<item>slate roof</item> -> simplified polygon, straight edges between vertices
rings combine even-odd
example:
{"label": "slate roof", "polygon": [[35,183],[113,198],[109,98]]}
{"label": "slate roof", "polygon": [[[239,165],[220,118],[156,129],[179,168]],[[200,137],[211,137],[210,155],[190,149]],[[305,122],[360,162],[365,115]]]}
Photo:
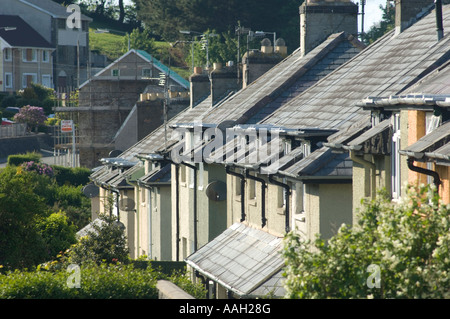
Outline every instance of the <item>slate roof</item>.
{"label": "slate roof", "polygon": [[[400,154],[407,155],[413,157],[417,159],[422,159],[426,153],[433,153],[437,149],[441,147],[445,146],[444,150],[448,148],[447,144],[450,144],[450,121],[447,122],[434,129],[431,133],[427,134],[414,143],[410,145],[404,149],[400,151],[399,150]],[[442,150],[438,151],[442,153]],[[444,155],[445,153],[441,154]]]}
{"label": "slate roof", "polygon": [[260,297],[265,295],[256,295],[261,293],[266,294],[273,292],[275,296],[283,296],[285,292],[280,280],[281,279],[280,272],[284,265],[284,261],[280,255],[280,251],[282,247],[282,238],[270,234],[264,231],[252,228],[240,223],[235,223],[211,241],[186,258],[186,263],[203,274],[224,286],[226,288],[243,297]]}
{"label": "slate roof", "polygon": [[[50,15],[55,18],[67,18],[71,13],[72,12],[67,12],[67,8],[66,7],[51,0],[17,0],[23,3],[31,5],[33,7],[37,8],[37,9]],[[92,21],[92,19],[88,17],[83,14],[81,14],[82,21],[83,20]]]}
{"label": "slate roof", "polygon": [[331,36],[320,45],[304,56],[301,55],[300,49],[298,49],[245,88],[239,91],[219,108],[213,110],[203,118],[205,123],[218,123],[231,120],[241,123],[256,123],[265,116],[271,113],[285,103],[302,92],[345,62],[363,50],[364,46],[351,35],[343,32]]}
{"label": "slate roof", "polygon": [[18,16],[10,15],[0,15],[0,27],[14,27],[17,29],[7,31],[4,29],[0,29],[0,38],[7,42],[10,46],[14,47],[55,48],[28,24],[24,20]]}
{"label": "slate roof", "polygon": [[145,185],[166,184],[170,184],[171,172],[171,164],[167,164],[162,167],[163,168],[158,168],[151,171],[147,174],[139,179],[139,183],[141,183]]}
{"label": "slate roof", "polygon": [[[438,43],[436,36],[434,14],[430,13],[398,35],[394,35],[395,30],[390,32],[368,47],[364,51],[278,110],[261,122],[293,127],[343,128],[354,123],[367,113],[358,106],[358,102],[369,96],[386,96],[398,94],[414,84],[427,73],[438,67],[450,57],[450,53],[448,49],[450,45],[450,37],[445,37]],[[450,28],[450,5],[443,6],[444,29]]]}

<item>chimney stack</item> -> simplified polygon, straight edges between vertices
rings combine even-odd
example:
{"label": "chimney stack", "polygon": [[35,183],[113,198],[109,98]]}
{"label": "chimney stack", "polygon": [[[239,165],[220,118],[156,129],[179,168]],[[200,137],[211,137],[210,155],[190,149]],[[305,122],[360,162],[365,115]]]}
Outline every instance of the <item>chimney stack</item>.
{"label": "chimney stack", "polygon": [[395,35],[399,34],[415,22],[419,13],[428,11],[434,3],[434,0],[395,0]]}
{"label": "chimney stack", "polygon": [[202,68],[198,67],[194,67],[194,73],[190,77],[190,107],[193,108],[200,101],[204,98],[209,95],[210,91],[210,81],[208,75],[203,73]]}
{"label": "chimney stack", "polygon": [[228,63],[224,68],[221,63],[214,63],[214,68],[212,72],[211,70],[210,77],[211,103],[212,107],[218,102],[224,98],[226,94],[230,92],[240,90],[240,82],[237,77],[237,70],[233,63]]}
{"label": "chimney stack", "polygon": [[308,0],[300,6],[300,45],[303,56],[313,49],[324,41],[332,34],[344,31],[350,33],[356,37],[358,32],[358,6],[349,0]]}

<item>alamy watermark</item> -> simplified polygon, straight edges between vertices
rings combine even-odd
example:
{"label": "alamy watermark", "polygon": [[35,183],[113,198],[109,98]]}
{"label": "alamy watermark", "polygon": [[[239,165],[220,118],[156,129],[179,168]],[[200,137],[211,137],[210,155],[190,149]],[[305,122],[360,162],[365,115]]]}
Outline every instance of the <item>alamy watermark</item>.
{"label": "alamy watermark", "polygon": [[68,271],[70,274],[67,279],[66,283],[67,283],[68,288],[80,288],[81,286],[81,270],[79,265],[75,264],[70,264],[67,269],[67,273]]}
{"label": "alamy watermark", "polygon": [[71,13],[66,20],[66,25],[68,29],[72,29],[76,28],[77,29],[81,29],[82,25],[81,18],[81,10],[79,6],[75,4],[72,4],[67,7],[66,12]]}
{"label": "alamy watermark", "polygon": [[380,266],[375,264],[372,264],[367,267],[366,272],[370,273],[366,281],[367,287],[371,289],[376,288],[380,288],[381,286],[381,271]]}

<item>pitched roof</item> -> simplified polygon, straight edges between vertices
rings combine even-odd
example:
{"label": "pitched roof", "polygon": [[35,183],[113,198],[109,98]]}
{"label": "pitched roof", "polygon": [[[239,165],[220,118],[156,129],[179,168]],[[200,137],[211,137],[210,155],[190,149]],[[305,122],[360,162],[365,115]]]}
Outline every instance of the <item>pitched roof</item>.
{"label": "pitched roof", "polygon": [[[367,48],[353,59],[344,65],[266,118],[262,123],[268,123],[290,127],[342,128],[354,123],[367,113],[358,106],[358,102],[368,96],[384,96],[393,95],[405,90],[448,59],[450,55],[448,49],[450,45],[450,37],[444,37],[439,43],[436,39],[434,14],[428,14],[403,32],[394,36],[393,30]],[[444,28],[450,28],[450,6],[443,6]]]}
{"label": "pitched roof", "polygon": [[[273,289],[276,296],[284,296],[284,290],[282,285],[279,280],[280,278],[279,274],[284,264],[284,260],[281,258],[280,251],[282,247],[282,238],[270,234],[264,231],[252,228],[240,223],[236,223],[208,243],[186,258],[186,263],[195,269],[216,281],[225,287],[237,294],[244,297],[255,296],[254,291],[267,294]],[[273,280],[274,276],[278,280]]]}
{"label": "pitched roof", "polygon": [[[413,157],[417,159],[422,159],[426,153],[433,153],[437,149],[450,143],[450,121],[447,122],[434,129],[431,133],[427,134],[414,143],[410,145],[403,150],[399,151],[399,153],[405,155]],[[447,145],[446,147],[443,149],[447,149]]]}
{"label": "pitched roof", "polygon": [[165,65],[148,53],[146,51],[140,50],[131,49],[120,57],[118,58],[103,69],[96,73],[93,77],[82,84],[80,88],[84,86],[101,74],[105,72],[106,70],[111,69],[120,63],[124,59],[129,55],[134,54],[146,62],[153,65],[157,69],[161,72],[169,76],[173,80],[183,87],[187,89],[190,85],[189,81],[186,80],[177,73]]}
{"label": "pitched roof", "polygon": [[[67,12],[67,8],[66,7],[51,0],[18,0],[23,3],[31,6],[37,9],[50,15],[55,18],[66,18],[73,13],[71,11]],[[81,18],[84,20],[92,21],[92,19],[82,14],[81,13]]]}
{"label": "pitched roof", "polygon": [[216,108],[203,118],[206,123],[220,123],[226,120],[233,120],[239,123],[256,123],[261,119],[280,107],[328,74],[363,50],[364,46],[351,35],[342,32],[331,36],[320,45],[304,56],[302,56],[300,49],[298,49],[245,88],[239,91],[220,108]]}
{"label": "pitched roof", "polygon": [[28,24],[24,20],[18,16],[12,15],[0,15],[0,27],[14,27],[14,30],[10,30],[0,29],[0,36],[9,46],[14,47],[43,48],[53,48],[53,46]]}
{"label": "pitched roof", "polygon": [[[248,86],[228,96],[221,102],[211,108],[211,95],[194,108],[188,108],[170,120],[167,126],[177,123],[208,123],[219,124],[226,121],[255,122],[261,117],[279,107],[288,100],[299,94],[309,85],[313,84],[362,50],[363,45],[345,32],[331,36],[319,46],[303,57],[299,49]],[[132,157],[140,153],[149,153],[153,152],[164,143],[166,130],[161,126],[121,155],[126,158]],[[168,128],[168,139],[173,130]]]}

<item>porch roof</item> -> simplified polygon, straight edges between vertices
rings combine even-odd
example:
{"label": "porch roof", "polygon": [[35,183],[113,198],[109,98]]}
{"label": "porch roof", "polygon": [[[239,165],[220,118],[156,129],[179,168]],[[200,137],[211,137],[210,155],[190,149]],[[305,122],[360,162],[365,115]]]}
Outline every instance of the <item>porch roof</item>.
{"label": "porch roof", "polygon": [[282,247],[282,238],[270,234],[264,231],[252,228],[240,223],[235,223],[211,241],[186,258],[185,260],[187,264],[204,275],[209,278],[242,297],[260,297],[272,293],[276,296],[280,297],[284,295],[285,291],[281,283],[281,272],[284,262],[281,256],[280,251]]}
{"label": "porch roof", "polygon": [[151,171],[138,180],[138,182],[142,184],[147,186],[154,185],[161,185],[170,184],[171,172],[171,164],[167,164],[165,165],[157,168]]}
{"label": "porch roof", "polygon": [[418,160],[425,160],[426,154],[431,155],[436,154],[434,155],[440,154],[443,159],[444,159],[450,155],[449,151],[450,135],[450,121],[448,121],[435,129],[430,133],[424,136],[414,143],[403,150],[400,150],[399,153],[406,156],[413,157]]}

